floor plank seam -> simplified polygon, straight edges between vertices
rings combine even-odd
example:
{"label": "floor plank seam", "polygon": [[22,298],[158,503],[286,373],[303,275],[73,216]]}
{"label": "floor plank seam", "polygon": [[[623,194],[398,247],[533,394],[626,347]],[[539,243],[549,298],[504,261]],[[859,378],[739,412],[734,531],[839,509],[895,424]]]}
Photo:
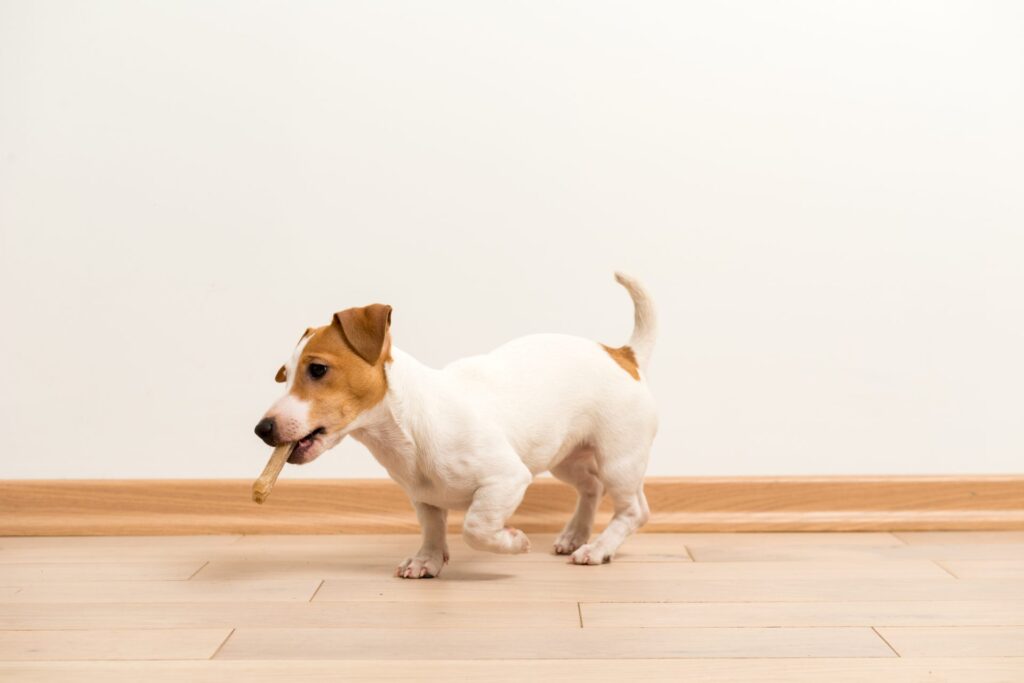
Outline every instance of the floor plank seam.
{"label": "floor plank seam", "polygon": [[327,579],[322,579],[307,602],[312,603],[314,599],[324,585]]}
{"label": "floor plank seam", "polygon": [[210,660],[214,660],[224,647],[228,641],[234,634],[236,630],[235,628],[232,628],[224,639],[210,656],[208,659]]}
{"label": "floor plank seam", "polygon": [[899,531],[889,531],[888,533],[895,538],[900,541],[903,546],[909,546],[913,545],[907,539],[903,537]]}
{"label": "floor plank seam", "polygon": [[189,576],[186,580],[190,580],[192,579],[207,566],[211,563],[207,560]]}
{"label": "floor plank seam", "polygon": [[697,561],[690,548],[688,545],[684,545],[683,548],[692,563]]}
{"label": "floor plank seam", "polygon": [[900,654],[884,636],[880,633],[876,627],[872,626],[871,629],[886,645],[895,654],[897,658],[903,658]]}
{"label": "floor plank seam", "polygon": [[890,531],[886,533],[896,540],[901,544],[897,547],[905,547],[911,545],[903,538],[902,538],[898,532]]}
{"label": "floor plank seam", "polygon": [[582,611],[581,602],[577,601],[576,605],[578,614],[579,622],[579,628],[584,628],[584,625]]}
{"label": "floor plank seam", "polygon": [[960,579],[962,577],[957,576],[954,572],[944,565],[942,561],[936,560],[932,560],[932,562],[956,579]]}

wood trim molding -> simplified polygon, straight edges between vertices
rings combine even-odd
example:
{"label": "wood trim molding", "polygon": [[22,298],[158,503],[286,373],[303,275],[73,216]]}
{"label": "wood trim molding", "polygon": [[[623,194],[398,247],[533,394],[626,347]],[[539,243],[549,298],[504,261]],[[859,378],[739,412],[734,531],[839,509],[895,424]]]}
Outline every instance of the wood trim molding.
{"label": "wood trim molding", "polygon": [[[412,508],[401,489],[389,480],[282,480],[264,506],[253,504],[249,480],[0,480],[0,535],[127,535],[269,533],[416,533],[418,529]],[[644,488],[653,514],[644,531],[669,532],[706,531],[851,531],[1024,529],[1024,476],[881,477],[649,478]],[[576,495],[568,486],[550,478],[537,479],[510,524],[534,532],[557,532],[572,512]],[[461,524],[462,513],[452,512],[449,525],[455,532]],[[599,517],[603,524],[611,510],[606,499]]]}

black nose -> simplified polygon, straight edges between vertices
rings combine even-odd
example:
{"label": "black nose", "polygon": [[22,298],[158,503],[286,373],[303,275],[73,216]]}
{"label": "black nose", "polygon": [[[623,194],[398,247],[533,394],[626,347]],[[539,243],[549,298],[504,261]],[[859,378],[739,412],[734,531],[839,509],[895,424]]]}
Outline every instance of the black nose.
{"label": "black nose", "polygon": [[275,445],[275,422],[273,418],[264,418],[255,426],[255,432],[266,444],[273,446]]}

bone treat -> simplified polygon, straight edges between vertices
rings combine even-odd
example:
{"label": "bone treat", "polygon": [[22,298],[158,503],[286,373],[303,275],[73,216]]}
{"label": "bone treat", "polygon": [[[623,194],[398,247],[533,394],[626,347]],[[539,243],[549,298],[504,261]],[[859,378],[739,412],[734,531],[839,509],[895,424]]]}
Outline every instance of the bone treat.
{"label": "bone treat", "polygon": [[253,483],[252,492],[253,500],[258,504],[262,504],[268,497],[293,448],[294,443],[287,443],[275,448],[268,462],[259,478]]}

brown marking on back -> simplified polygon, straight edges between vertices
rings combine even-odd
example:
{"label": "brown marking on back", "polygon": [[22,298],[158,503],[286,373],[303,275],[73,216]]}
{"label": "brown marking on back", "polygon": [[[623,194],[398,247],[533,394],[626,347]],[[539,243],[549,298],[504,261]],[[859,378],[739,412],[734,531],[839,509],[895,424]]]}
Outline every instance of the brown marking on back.
{"label": "brown marking on back", "polygon": [[[290,393],[310,404],[310,423],[315,426],[323,426],[332,430],[340,428],[352,421],[356,416],[380,402],[385,396],[387,388],[385,364],[390,361],[390,333],[386,323],[382,332],[383,336],[375,362],[369,362],[354,349],[336,316],[330,325],[310,330],[309,338],[295,367],[296,377]],[[328,366],[327,374],[317,380],[309,375],[308,368],[313,362]]]}
{"label": "brown marking on back", "polygon": [[640,377],[638,365],[634,351],[628,345],[616,348],[609,347],[605,345],[601,344],[602,347],[614,361],[636,380],[640,381]]}

